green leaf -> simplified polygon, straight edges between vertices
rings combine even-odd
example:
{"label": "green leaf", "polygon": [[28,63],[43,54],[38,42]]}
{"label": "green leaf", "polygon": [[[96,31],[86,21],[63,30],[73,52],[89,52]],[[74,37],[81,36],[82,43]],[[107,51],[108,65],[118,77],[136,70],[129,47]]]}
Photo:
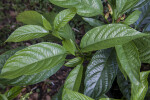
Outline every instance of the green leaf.
{"label": "green leaf", "polygon": [[116,0],[116,8],[119,13],[123,10],[123,8],[125,5],[127,1],[128,0]]}
{"label": "green leaf", "polygon": [[48,13],[44,13],[43,15],[51,24],[53,27],[53,23],[55,18],[57,14],[58,13],[56,13],[52,11]]}
{"label": "green leaf", "polygon": [[132,96],[131,94],[131,100],[144,100],[144,98],[147,92],[148,88],[148,83],[147,79],[150,72],[150,71],[144,71],[146,72],[141,72],[140,75],[140,84],[138,85],[132,84],[131,87],[131,92]]}
{"label": "green leaf", "polygon": [[127,0],[122,10],[122,14],[126,12],[130,9],[134,7],[134,5],[136,5],[137,4],[139,0]]}
{"label": "green leaf", "polygon": [[103,15],[103,6],[101,0],[79,0],[80,3],[76,5],[77,13],[78,14],[82,16],[90,17],[98,15]]}
{"label": "green leaf", "polygon": [[108,91],[111,87],[114,80],[117,74],[117,71],[118,67],[116,59],[115,50],[113,49],[107,49],[105,50],[101,50],[96,52],[92,58],[92,61],[91,59],[90,63],[87,68],[85,76],[85,79],[84,84],[85,82],[85,87],[84,94],[95,99],[98,98],[104,94],[108,92]]}
{"label": "green leaf", "polygon": [[52,30],[52,26],[51,25],[48,21],[49,20],[46,20],[43,16],[42,18],[43,22],[43,26],[48,30]]}
{"label": "green leaf", "polygon": [[62,11],[55,17],[54,24],[54,29],[57,30],[58,30],[63,27],[74,17],[76,13],[76,9],[74,8],[70,9],[66,9]]}
{"label": "green leaf", "polygon": [[65,62],[65,66],[69,67],[73,67],[77,66],[77,65],[82,63],[83,61],[84,60],[80,57],[75,57],[77,58],[74,58],[70,60],[66,63]]}
{"label": "green leaf", "polygon": [[86,52],[96,50],[104,49],[108,48],[113,47],[116,45],[121,45],[126,43],[134,39],[145,36],[148,34],[144,34],[137,31],[133,29],[126,25],[122,24],[107,24],[109,25],[105,25],[98,27],[94,28],[86,33],[83,37],[81,41],[80,47],[81,47],[83,52]]}
{"label": "green leaf", "polygon": [[62,1],[58,0],[50,0],[50,2],[61,7],[70,8],[76,7],[75,8],[77,9],[77,13],[82,16],[90,17],[95,16],[100,14],[103,15],[103,6],[101,0],[60,0]]}
{"label": "green leaf", "polygon": [[124,76],[121,72],[122,71],[118,71],[117,78],[117,82],[119,86],[120,90],[125,98],[128,100],[130,100],[131,90],[131,85],[129,83],[131,82],[128,80],[126,80]]}
{"label": "green leaf", "polygon": [[141,13],[141,12],[137,10],[135,11],[127,17],[123,23],[128,24],[126,25],[130,25],[134,23],[138,20]]}
{"label": "green leaf", "polygon": [[79,4],[79,0],[49,0],[50,2],[58,6],[66,8],[71,8],[78,4]]}
{"label": "green leaf", "polygon": [[24,41],[37,38],[42,37],[50,33],[47,31],[47,30],[40,26],[34,25],[26,25],[21,27],[20,27],[13,32],[6,41],[7,42],[17,42]]}
{"label": "green leaf", "polygon": [[0,94],[0,100],[8,100],[8,99],[4,94]]}
{"label": "green leaf", "polygon": [[139,0],[139,2],[134,6],[135,7],[131,9],[135,10],[133,9],[139,9],[144,6],[150,1],[148,0]]}
{"label": "green leaf", "polygon": [[2,69],[5,63],[8,59],[10,57],[16,53],[18,51],[24,48],[25,47],[18,47],[20,48],[13,49],[6,52],[0,55],[0,72],[1,74],[1,69]]}
{"label": "green leaf", "polygon": [[150,32],[150,23],[148,24],[144,27],[143,32]]}
{"label": "green leaf", "polygon": [[140,70],[141,62],[140,62],[138,50],[133,42],[128,42],[130,43],[127,43],[123,45],[118,45],[114,48],[116,48],[117,55],[119,60],[122,67],[120,68],[122,68],[121,71],[124,70],[128,76],[131,82],[132,83],[138,85],[140,81]]}
{"label": "green leaf", "polygon": [[82,77],[83,67],[80,63],[80,65],[77,65],[70,73],[65,82],[64,87],[65,88],[66,88],[73,91],[78,91],[80,86],[81,81]]}
{"label": "green leaf", "polygon": [[1,79],[0,77],[0,84],[12,86],[22,86],[35,84],[40,82],[43,81],[48,78],[54,74],[63,66],[64,62],[65,61],[62,62],[57,65],[53,67],[49,70],[47,70],[47,69],[38,73],[37,73],[30,75],[25,75],[18,77],[14,79]]}
{"label": "green leaf", "polygon": [[72,29],[69,24],[66,24],[65,26],[58,31],[59,35],[63,38],[67,40],[71,40],[70,39],[75,42],[75,35],[73,31],[72,30]]}
{"label": "green leaf", "polygon": [[76,49],[75,43],[70,39],[71,40],[66,40],[62,41],[63,47],[68,51],[70,52],[68,53],[72,53],[70,54],[75,55]]}
{"label": "green leaf", "polygon": [[83,20],[90,24],[91,26],[95,27],[104,25],[104,23],[98,20],[91,18],[87,18],[83,17]]}
{"label": "green leaf", "polygon": [[66,53],[65,49],[61,46],[57,44],[45,42],[30,46],[24,49],[19,51],[14,55],[8,59],[2,70],[1,78],[6,78],[10,79],[15,78],[22,75],[29,75],[40,72],[46,69],[49,69],[55,66],[61,62],[65,60],[66,54],[64,53]]}
{"label": "green leaf", "polygon": [[11,88],[9,91],[8,90],[5,94],[8,99],[8,100],[12,100],[19,95],[22,89],[22,87],[15,87]]}
{"label": "green leaf", "polygon": [[135,40],[134,42],[136,45],[140,54],[140,59],[142,63],[150,63],[150,37],[149,36],[147,37],[140,38]]}
{"label": "green leaf", "polygon": [[64,90],[63,93],[64,91],[62,98],[62,100],[73,100],[71,99],[76,100],[95,100],[82,94],[77,92],[72,91],[68,89],[64,88]]}
{"label": "green leaf", "polygon": [[142,27],[146,24],[149,24],[150,22],[150,12],[149,14],[150,10],[150,1],[145,4],[147,5],[145,5],[141,8],[137,9],[142,12],[139,18],[135,24],[137,26],[139,27],[137,28]]}
{"label": "green leaf", "polygon": [[118,99],[106,98],[102,98],[98,100],[121,100],[123,99]]}
{"label": "green leaf", "polygon": [[38,25],[43,26],[42,15],[35,11],[25,11],[21,13],[17,16],[17,21],[23,22],[25,24],[34,25]]}

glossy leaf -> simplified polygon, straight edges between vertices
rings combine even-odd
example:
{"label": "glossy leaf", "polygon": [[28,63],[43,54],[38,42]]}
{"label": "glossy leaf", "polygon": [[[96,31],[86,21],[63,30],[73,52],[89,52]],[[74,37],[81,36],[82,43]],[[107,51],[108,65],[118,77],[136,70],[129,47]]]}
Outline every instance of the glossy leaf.
{"label": "glossy leaf", "polygon": [[95,27],[104,25],[104,23],[96,19],[91,18],[87,18],[83,17],[83,20],[90,24],[91,26]]}
{"label": "glossy leaf", "polygon": [[150,1],[148,0],[139,0],[139,2],[134,6],[135,7],[131,9],[139,9],[144,6]]}
{"label": "glossy leaf", "polygon": [[58,31],[59,35],[63,38],[67,40],[71,40],[70,39],[75,42],[75,35],[73,31],[72,30],[72,29],[69,24],[66,24],[65,26]]}
{"label": "glossy leaf", "polygon": [[128,100],[130,100],[131,92],[131,85],[129,83],[131,82],[128,80],[126,80],[124,76],[121,72],[122,71],[118,71],[117,78],[117,82],[119,86],[120,90],[124,97]]}
{"label": "glossy leaf", "polygon": [[131,92],[132,96],[131,94],[131,100],[144,100],[144,98],[148,89],[148,83],[147,79],[150,72],[150,71],[144,71],[146,72],[141,72],[140,75],[140,84],[138,85],[132,84],[131,87]]}
{"label": "glossy leaf", "polygon": [[22,75],[29,75],[40,72],[46,69],[49,69],[55,66],[59,63],[65,60],[66,52],[63,47],[57,44],[45,42],[30,46],[24,49],[19,51],[14,55],[8,59],[2,70],[2,73],[1,78],[6,78],[10,79],[15,78]]}
{"label": "glossy leaf", "polygon": [[49,70],[47,70],[47,69],[38,73],[37,73],[30,75],[25,75],[18,77],[14,79],[1,79],[0,77],[0,84],[6,85],[7,87],[7,85],[16,86],[22,86],[35,84],[45,80],[54,74],[63,66],[64,62],[62,62],[57,65],[53,67]]}
{"label": "glossy leaf", "polygon": [[20,94],[22,90],[22,87],[15,87],[11,88],[9,91],[8,90],[5,94],[8,99],[8,100],[12,100]]}
{"label": "glossy leaf", "polygon": [[141,12],[137,10],[138,11],[135,11],[126,18],[124,22],[125,24],[130,25],[136,22],[138,19],[141,13]]}
{"label": "glossy leaf", "polygon": [[61,0],[50,0],[50,2],[61,7],[70,8],[76,7],[75,8],[77,9],[77,13],[82,16],[86,16],[88,17],[95,16],[100,14],[103,15],[103,6],[101,0],[66,0],[68,1],[64,0],[59,1]]}
{"label": "glossy leaf", "polygon": [[123,45],[118,45],[114,48],[116,48],[117,55],[119,60],[122,67],[121,71],[122,70],[124,70],[128,76],[131,82],[132,83],[138,85],[140,81],[140,70],[141,62],[140,62],[138,50],[133,42],[128,42],[130,43],[127,43]]}
{"label": "glossy leaf", "polygon": [[150,37],[149,36],[147,37],[140,38],[135,40],[134,42],[136,45],[140,54],[140,59],[142,63],[150,63]]}
{"label": "glossy leaf", "polygon": [[142,12],[139,18],[135,24],[135,25],[139,27],[143,27],[144,24],[150,23],[150,12],[149,14],[150,10],[150,1],[146,3],[146,5],[141,8],[137,9]]}
{"label": "glossy leaf", "polygon": [[17,16],[17,21],[23,22],[24,24],[33,25],[38,25],[43,26],[42,15],[35,11],[25,11],[21,13]]}
{"label": "glossy leaf", "polygon": [[42,37],[50,33],[47,31],[47,30],[40,26],[34,25],[26,25],[21,27],[20,27],[13,32],[6,41],[7,42],[17,42],[24,41],[37,38]]}
{"label": "glossy leaf", "polygon": [[77,66],[77,65],[82,63],[83,59],[81,57],[77,57],[75,58],[74,58],[70,60],[66,63],[65,62],[65,66],[69,67],[73,67]]}
{"label": "glossy leaf", "polygon": [[123,99],[118,99],[106,98],[102,98],[98,100],[121,100]]}
{"label": "glossy leaf", "polygon": [[50,2],[58,6],[66,8],[70,8],[75,6],[75,5],[79,4],[79,0],[49,0]]}
{"label": "glossy leaf", "polygon": [[70,39],[71,40],[65,40],[62,42],[63,46],[66,50],[66,51],[70,51],[68,52],[72,54],[75,55],[76,49],[75,43]]}
{"label": "glossy leaf", "polygon": [[55,17],[54,24],[54,29],[57,30],[58,30],[63,27],[74,17],[76,13],[76,9],[72,8],[73,9],[67,9],[62,11]]}
{"label": "glossy leaf", "polygon": [[80,65],[77,65],[70,73],[65,82],[64,87],[65,88],[66,88],[73,91],[78,91],[80,86],[81,81],[82,77],[83,67],[80,63]]}
{"label": "glossy leaf", "polygon": [[8,59],[10,57],[16,53],[18,51],[24,48],[25,47],[21,47],[11,50],[8,51],[0,55],[0,72],[1,74],[1,69],[2,69],[5,63]]}
{"label": "glossy leaf", "polygon": [[83,52],[86,52],[96,50],[104,49],[108,48],[113,47],[116,45],[121,45],[126,43],[134,39],[141,37],[146,36],[146,34],[141,33],[125,25],[121,24],[107,24],[109,25],[105,25],[98,27],[94,28],[86,33],[83,37],[81,41],[80,47],[81,47]]}
{"label": "glossy leaf", "polygon": [[75,6],[77,10],[77,14],[81,15],[82,16],[90,17],[98,15],[103,15],[103,6],[101,0],[78,0],[79,2],[79,4]]}
{"label": "glossy leaf", "polygon": [[115,50],[113,49],[107,49],[105,50],[101,50],[96,52],[92,58],[92,61],[91,59],[90,63],[87,68],[85,76],[85,87],[84,94],[95,99],[100,97],[102,95],[106,93],[110,89],[115,78],[117,74],[117,71],[118,67],[115,54]]}
{"label": "glossy leaf", "polygon": [[80,93],[72,91],[68,89],[65,89],[65,87],[63,92],[65,93],[63,93],[62,100],[95,100],[91,98]]}
{"label": "glossy leaf", "polygon": [[130,9],[134,7],[134,5],[136,5],[137,4],[139,0],[127,0],[123,8],[122,12],[124,13],[128,11]]}

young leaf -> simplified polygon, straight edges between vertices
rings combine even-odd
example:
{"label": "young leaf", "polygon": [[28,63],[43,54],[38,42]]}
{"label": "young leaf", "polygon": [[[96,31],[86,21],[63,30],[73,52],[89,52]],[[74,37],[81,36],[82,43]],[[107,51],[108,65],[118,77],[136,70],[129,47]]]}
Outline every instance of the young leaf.
{"label": "young leaf", "polygon": [[56,13],[53,11],[52,11],[48,13],[44,13],[43,15],[45,18],[46,19],[50,22],[53,27],[53,23],[55,18],[57,14],[58,13]]}
{"label": "young leaf", "polygon": [[91,18],[87,18],[83,17],[83,20],[90,24],[91,26],[96,27],[104,25],[104,23],[98,20]]}
{"label": "young leaf", "polygon": [[76,49],[75,43],[70,39],[71,40],[66,40],[62,41],[63,47],[68,51],[70,52],[68,53],[72,53],[70,54],[75,55]]}
{"label": "young leaf", "polygon": [[107,24],[109,25],[105,25],[98,27],[94,28],[86,33],[83,37],[81,41],[80,47],[81,47],[83,52],[86,52],[96,50],[104,49],[108,48],[113,47],[116,45],[121,45],[126,43],[132,40],[140,37],[147,36],[147,34],[141,33],[133,29],[126,25],[120,24]]}
{"label": "young leaf", "polygon": [[138,20],[141,13],[141,12],[137,10],[138,11],[135,11],[126,18],[124,22],[125,24],[130,25],[134,23]]}
{"label": "young leaf", "polygon": [[122,69],[120,70],[124,70],[128,76],[131,82],[132,83],[138,85],[140,81],[140,69],[141,63],[139,58],[139,54],[137,49],[134,43],[132,42],[128,42],[130,43],[127,43],[123,45],[118,45],[114,48],[116,48],[117,55],[119,60],[122,67],[121,67]]}
{"label": "young leaf", "polygon": [[50,23],[42,16],[43,24],[44,27],[48,30],[52,30],[52,27]]}
{"label": "young leaf", "polygon": [[81,81],[82,77],[83,67],[80,63],[80,65],[77,65],[70,73],[65,82],[64,87],[65,88],[66,88],[73,91],[78,91],[80,86]]}
{"label": "young leaf", "polygon": [[66,24],[65,26],[61,28],[58,32],[61,37],[67,40],[71,40],[70,39],[74,42],[75,42],[75,35],[73,31],[72,30],[72,29],[69,24]]}
{"label": "young leaf", "polygon": [[63,93],[64,91],[62,98],[62,100],[73,100],[71,99],[78,100],[95,100],[91,98],[80,93],[72,91],[68,89],[64,88],[64,89]]}
{"label": "young leaf", "polygon": [[70,9],[67,9],[62,11],[55,17],[54,24],[54,29],[57,30],[58,30],[63,27],[74,17],[76,13],[76,9],[74,8]]}
{"label": "young leaf", "polygon": [[22,89],[22,87],[14,87],[12,88],[8,91],[5,93],[5,94],[8,99],[8,100],[12,100],[16,97],[18,96],[18,93],[19,95]]}
{"label": "young leaf", "polygon": [[150,71],[144,71],[146,72],[141,72],[140,75],[140,84],[138,85],[132,84],[131,87],[131,100],[144,100],[144,98],[147,92],[148,88],[148,83],[147,79],[150,72]]}
{"label": "young leaf", "polygon": [[119,86],[120,90],[125,98],[128,100],[130,100],[131,90],[131,85],[129,83],[130,81],[125,79],[124,75],[120,72],[122,71],[118,71],[117,76],[117,82]]}
{"label": "young leaf", "polygon": [[75,58],[74,58],[70,60],[66,63],[65,62],[65,66],[69,67],[73,67],[77,66],[77,65],[82,63],[83,59],[81,57],[77,57]]}
{"label": "young leaf", "polygon": [[115,78],[117,74],[117,71],[118,67],[115,54],[115,50],[113,49],[107,49],[105,50],[97,51],[92,58],[92,61],[91,59],[90,63],[87,68],[85,76],[85,87],[84,94],[95,99],[100,97],[100,96],[104,94],[110,89]]}
{"label": "young leaf", "polygon": [[38,25],[43,26],[43,23],[41,14],[37,13],[39,12],[33,11],[25,11],[21,13],[17,16],[17,21],[23,22],[24,24],[33,25]]}
{"label": "young leaf", "polygon": [[15,78],[22,75],[30,75],[36,73],[37,73],[46,69],[49,69],[55,66],[59,63],[65,60],[66,54],[64,53],[66,53],[65,49],[61,46],[57,44],[45,42],[30,46],[24,49],[19,51],[14,55],[8,59],[2,70],[1,77],[2,78],[6,78],[10,79]]}
{"label": "young leaf", "polygon": [[31,25],[35,25],[44,26],[46,29],[51,30],[52,29],[50,23],[39,13],[35,11],[25,11],[21,13],[17,16],[17,21],[23,22],[25,24]]}
{"label": "young leaf", "polygon": [[0,77],[0,84],[6,85],[7,87],[7,85],[16,86],[22,86],[35,84],[40,82],[43,81],[48,78],[54,74],[63,66],[64,62],[65,61],[62,62],[48,70],[47,69],[38,73],[37,73],[30,75],[25,75],[18,77],[14,79],[1,79]]}
{"label": "young leaf", "polygon": [[128,0],[116,0],[116,8],[119,13],[123,10],[123,8],[125,5],[127,1]]}
{"label": "young leaf", "polygon": [[24,41],[37,38],[42,37],[50,33],[47,31],[47,30],[40,26],[34,25],[26,25],[21,27],[20,27],[13,32],[6,41],[7,42],[17,42]]}

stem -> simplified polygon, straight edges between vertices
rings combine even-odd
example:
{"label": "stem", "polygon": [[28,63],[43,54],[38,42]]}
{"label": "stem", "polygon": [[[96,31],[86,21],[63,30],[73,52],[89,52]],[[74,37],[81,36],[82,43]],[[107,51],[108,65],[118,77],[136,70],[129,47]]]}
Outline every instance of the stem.
{"label": "stem", "polygon": [[82,52],[76,42],[75,44],[80,54],[84,56],[83,52]]}

